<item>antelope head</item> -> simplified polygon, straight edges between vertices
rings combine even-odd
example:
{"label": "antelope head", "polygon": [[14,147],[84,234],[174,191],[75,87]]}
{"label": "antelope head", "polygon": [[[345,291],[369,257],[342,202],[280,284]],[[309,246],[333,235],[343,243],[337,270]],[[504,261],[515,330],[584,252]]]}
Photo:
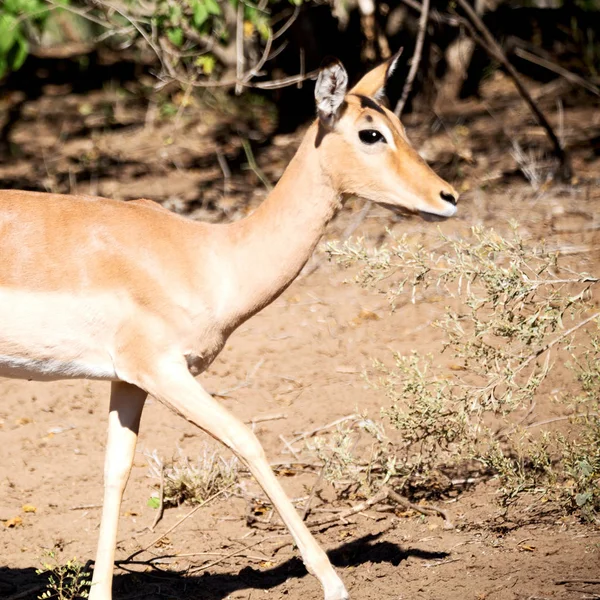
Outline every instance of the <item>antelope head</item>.
{"label": "antelope head", "polygon": [[402,209],[428,216],[449,217],[455,215],[458,195],[454,188],[435,174],[413,148],[398,117],[381,103],[387,78],[393,73],[399,54],[365,75],[353,88],[348,91],[348,76],[340,61],[332,61],[320,71],[315,90],[318,118],[318,131],[315,143],[320,150],[322,168],[328,175],[337,191],[344,195],[356,195],[393,209]]}

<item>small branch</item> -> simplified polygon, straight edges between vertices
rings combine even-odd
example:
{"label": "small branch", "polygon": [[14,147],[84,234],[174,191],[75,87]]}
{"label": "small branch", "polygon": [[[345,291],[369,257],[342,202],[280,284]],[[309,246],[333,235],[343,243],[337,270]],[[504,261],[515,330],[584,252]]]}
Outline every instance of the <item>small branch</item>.
{"label": "small branch", "polygon": [[421,59],[424,41],[426,33],[429,14],[430,0],[423,0],[421,14],[419,20],[418,33],[414,53],[411,62],[409,73],[403,89],[401,97],[396,106],[395,111],[396,116],[400,117],[403,111],[406,102],[411,90]]}
{"label": "small branch", "polygon": [[477,40],[490,55],[502,64],[513,81],[517,89],[530,108],[539,125],[545,129],[550,140],[554,147],[554,153],[560,163],[561,168],[560,175],[562,179],[569,181],[573,174],[570,159],[553,129],[544,114],[535,102],[515,69],[498,43],[480,18],[466,0],[456,0],[467,15],[474,27],[484,39],[484,44],[475,36]]}
{"label": "small branch", "polygon": [[600,317],[600,310],[569,329],[555,338],[550,342],[540,348],[519,366],[519,371],[524,368],[543,353],[550,349],[558,343],[592,321]]}
{"label": "small branch", "polygon": [[271,421],[278,420],[287,419],[287,414],[283,413],[277,413],[279,414],[267,415],[260,417],[254,417],[250,420],[244,422],[247,424],[254,424]]}
{"label": "small branch", "polygon": [[573,579],[567,579],[554,581],[554,585],[562,585],[574,583],[591,584],[600,585],[600,579],[592,579],[577,578]]}
{"label": "small branch", "polygon": [[249,141],[243,138],[242,144],[246,157],[248,163],[248,167],[254,172],[257,177],[262,183],[268,192],[269,192],[274,188],[270,182],[264,174],[256,162],[254,155],[252,151],[251,145]]}
{"label": "small branch", "polygon": [[353,414],[337,419],[323,426],[314,429],[307,432],[302,433],[289,442],[290,444],[294,444],[300,441],[314,436],[321,432],[336,426],[347,421],[356,419],[360,419],[360,415],[356,414]]}
{"label": "small branch", "polygon": [[388,497],[388,489],[383,489],[369,499],[335,515],[307,523],[308,527],[314,527],[336,522],[337,521],[343,521],[348,517],[364,511],[379,503],[385,501]]}
{"label": "small branch", "polygon": [[599,413],[591,412],[589,413],[577,413],[577,414],[558,417],[553,418],[533,423],[526,426],[525,425],[525,429],[535,428],[536,427],[556,422],[562,421],[579,418],[590,417],[599,417]]}
{"label": "small branch", "polygon": [[[515,375],[525,369],[528,365],[542,354],[549,350],[557,344],[583,327],[596,319],[600,318],[600,311],[595,313],[556,337],[548,343],[539,348],[520,364],[515,368],[513,375]],[[485,391],[493,390],[507,380],[507,376],[502,376],[495,379],[480,390]]]}
{"label": "small branch", "polygon": [[82,505],[78,505],[73,506],[68,510],[81,510],[98,509],[102,508],[103,504],[84,504]]}
{"label": "small branch", "polygon": [[434,514],[436,514],[444,519],[447,529],[452,529],[453,526],[446,512],[439,508],[434,506],[424,507],[414,504],[410,502],[391,489],[388,489],[388,495],[389,499],[405,507],[405,508],[413,510],[427,516]]}
{"label": "small branch", "polygon": [[239,549],[235,551],[225,555],[213,561],[198,567],[190,569],[187,574],[197,573],[203,571],[223,562],[230,558],[243,554],[248,550],[263,543],[268,540],[278,536],[269,536],[260,540],[259,540],[254,543]]}
{"label": "small branch", "polygon": [[453,526],[446,512],[436,507],[424,507],[416,505],[410,502],[391,489],[385,487],[372,497],[364,502],[358,504],[351,508],[331,517],[327,517],[320,520],[307,523],[309,527],[319,526],[339,521],[343,521],[348,517],[364,511],[379,503],[389,499],[407,509],[413,510],[427,516],[434,514],[441,516],[444,520],[446,529],[452,529]]}
{"label": "small branch", "polygon": [[126,558],[123,562],[128,562],[137,556],[148,550],[174,530],[180,525],[194,514],[201,508],[216,498],[224,493],[233,486],[235,482],[232,482],[227,486],[214,494],[207,499],[196,506],[186,515],[178,521],[164,533],[159,536],[142,549],[136,551]]}
{"label": "small branch", "polygon": [[522,48],[517,47],[513,53],[521,58],[555,73],[572,83],[581,86],[597,96],[600,96],[600,89],[596,86],[590,83],[585,79],[576,74],[569,71],[551,61],[538,56]]}
{"label": "small branch", "polygon": [[157,514],[150,528],[153,533],[160,520],[161,521],[164,514],[164,465],[161,460],[160,469],[160,482],[159,501],[159,505]]}
{"label": "small branch", "polygon": [[318,488],[323,479],[325,471],[328,465],[328,462],[325,462],[322,467],[314,483],[307,499],[304,505],[302,515],[302,520],[305,521],[309,513],[311,503]]}

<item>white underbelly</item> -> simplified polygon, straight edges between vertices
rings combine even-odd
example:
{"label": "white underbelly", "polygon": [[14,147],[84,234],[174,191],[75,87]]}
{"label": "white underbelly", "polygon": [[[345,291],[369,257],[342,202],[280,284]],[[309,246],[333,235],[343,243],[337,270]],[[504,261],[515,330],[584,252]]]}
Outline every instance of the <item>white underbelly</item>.
{"label": "white underbelly", "polygon": [[82,361],[64,361],[52,359],[36,359],[17,357],[0,356],[0,377],[44,381],[49,381],[65,379],[89,379],[116,380],[117,376],[112,365],[88,364]]}
{"label": "white underbelly", "polygon": [[80,378],[117,380],[111,353],[114,335],[123,313],[115,296],[103,295],[75,298],[67,294],[23,292],[0,287],[0,376],[14,378],[36,380],[50,380]]}

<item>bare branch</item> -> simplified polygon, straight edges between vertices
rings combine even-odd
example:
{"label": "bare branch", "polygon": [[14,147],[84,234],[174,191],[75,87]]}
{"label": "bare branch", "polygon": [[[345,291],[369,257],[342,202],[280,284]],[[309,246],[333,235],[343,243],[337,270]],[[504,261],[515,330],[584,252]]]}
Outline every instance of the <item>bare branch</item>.
{"label": "bare branch", "polygon": [[429,14],[430,0],[423,0],[422,8],[419,23],[418,33],[415,48],[411,62],[411,65],[407,79],[405,83],[401,97],[397,104],[394,112],[399,117],[401,116],[407,99],[410,93],[421,59],[424,41],[426,33]]}

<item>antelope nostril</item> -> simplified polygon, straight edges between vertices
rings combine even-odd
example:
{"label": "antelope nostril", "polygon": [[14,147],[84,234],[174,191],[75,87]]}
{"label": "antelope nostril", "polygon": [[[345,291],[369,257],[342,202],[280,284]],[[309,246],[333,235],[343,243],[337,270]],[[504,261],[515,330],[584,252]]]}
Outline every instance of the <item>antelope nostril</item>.
{"label": "antelope nostril", "polygon": [[453,194],[442,191],[441,193],[440,191],[440,195],[443,200],[448,202],[455,206],[457,205],[457,199]]}

